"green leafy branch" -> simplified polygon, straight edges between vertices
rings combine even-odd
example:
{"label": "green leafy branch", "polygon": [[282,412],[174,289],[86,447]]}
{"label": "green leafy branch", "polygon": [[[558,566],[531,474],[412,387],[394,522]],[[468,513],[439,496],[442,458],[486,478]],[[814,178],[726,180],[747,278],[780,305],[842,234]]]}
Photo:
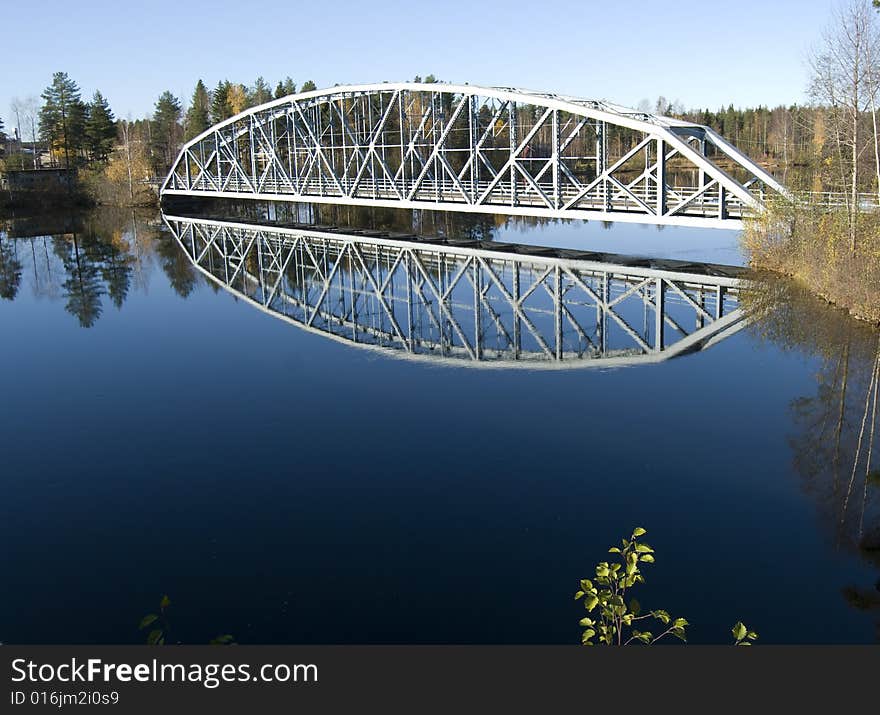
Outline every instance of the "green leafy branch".
{"label": "green leafy branch", "polygon": [[[581,579],[579,589],[574,596],[575,600],[582,600],[585,608],[589,615],[580,620],[579,625],[584,628],[581,639],[582,645],[627,645],[634,642],[650,645],[670,636],[687,643],[686,629],[690,622],[681,617],[673,618],[666,610],[658,609],[645,612],[636,598],[628,598],[628,593],[635,585],[646,582],[642,573],[642,565],[655,563],[654,549],[638,539],[648,532],[643,528],[637,526],[629,539],[622,539],[620,547],[612,546],[608,552],[616,555],[618,560],[612,563],[603,560],[595,568],[595,579]],[[758,637],[756,632],[749,630],[739,621],[732,630],[737,645],[749,645]],[[648,618],[659,624],[658,632],[635,628]]]}
{"label": "green leafy branch", "polygon": [[734,645],[739,646],[751,646],[753,641],[758,638],[757,632],[749,630],[740,620],[734,626],[731,631],[735,639]]}
{"label": "green leafy branch", "polygon": [[146,641],[148,645],[161,645],[165,644],[168,631],[170,627],[167,617],[167,610],[171,603],[168,595],[163,595],[160,602],[158,614],[152,613],[148,614],[142,618],[139,628],[143,630],[151,626],[156,626],[149,633]]}
{"label": "green leafy branch", "polygon": [[[594,639],[604,645],[625,645],[635,641],[652,644],[670,635],[686,641],[685,629],[688,623],[684,618],[673,618],[665,610],[654,610],[643,613],[639,602],[634,598],[626,600],[627,592],[638,583],[644,583],[640,565],[654,562],[654,550],[647,544],[641,542],[637,539],[647,531],[639,526],[633,531],[630,539],[623,539],[621,547],[610,547],[609,553],[618,554],[619,563],[600,562],[595,569],[595,580],[586,579],[580,580],[580,588],[575,594],[575,600],[583,599],[585,610],[594,615],[583,618],[579,624],[584,627],[581,640],[583,645],[594,645]],[[656,635],[651,631],[635,629],[633,625],[646,619],[654,619],[667,627]]]}
{"label": "green leafy branch", "polygon": [[[167,615],[167,611],[171,603],[170,599],[167,595],[163,595],[159,605],[159,614],[151,613],[144,616],[141,621],[139,628],[143,630],[153,626],[148,635],[146,641],[148,645],[163,645],[166,643],[170,627]],[[230,634],[223,634],[215,637],[208,643],[211,645],[236,645],[234,636]]]}

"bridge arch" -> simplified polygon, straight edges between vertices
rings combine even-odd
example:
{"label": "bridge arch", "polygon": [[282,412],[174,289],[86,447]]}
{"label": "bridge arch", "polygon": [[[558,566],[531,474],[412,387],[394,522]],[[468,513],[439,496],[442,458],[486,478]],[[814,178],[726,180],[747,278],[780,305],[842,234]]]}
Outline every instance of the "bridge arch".
{"label": "bridge arch", "polygon": [[162,186],[161,196],[213,197],[314,202],[668,224],[738,228],[743,217],[760,209],[767,192],[787,193],[773,177],[709,127],[617,106],[611,103],[508,88],[416,83],[384,83],[368,85],[342,86],[287,96],[249,109],[210,128],[183,146]]}
{"label": "bridge arch", "polygon": [[743,328],[749,320],[740,300],[745,271],[735,267],[666,260],[636,259],[589,252],[543,250],[536,254],[532,247],[506,243],[502,250],[491,241],[459,241],[390,234],[380,231],[315,230],[315,226],[279,226],[164,215],[163,220],[196,270],[239,299],[272,316],[310,332],[363,349],[430,363],[479,367],[544,369],[607,368],[656,363],[708,348]]}

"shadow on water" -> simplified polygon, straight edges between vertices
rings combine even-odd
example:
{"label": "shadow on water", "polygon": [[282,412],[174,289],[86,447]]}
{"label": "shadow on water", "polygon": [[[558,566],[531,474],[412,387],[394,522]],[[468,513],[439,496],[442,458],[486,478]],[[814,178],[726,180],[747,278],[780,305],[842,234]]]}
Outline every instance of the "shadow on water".
{"label": "shadow on water", "polygon": [[[813,295],[802,284],[768,275],[757,275],[751,290],[744,294],[743,301],[753,320],[750,330],[761,340],[819,361],[815,393],[800,397],[791,403],[791,433],[789,438],[795,469],[803,481],[803,487],[815,501],[829,536],[840,548],[856,553],[880,572],[880,469],[877,456],[880,444],[877,440],[878,374],[880,367],[880,330],[852,318]],[[842,589],[843,596],[854,608],[874,612],[880,639],[880,582],[872,584],[850,584]]]}

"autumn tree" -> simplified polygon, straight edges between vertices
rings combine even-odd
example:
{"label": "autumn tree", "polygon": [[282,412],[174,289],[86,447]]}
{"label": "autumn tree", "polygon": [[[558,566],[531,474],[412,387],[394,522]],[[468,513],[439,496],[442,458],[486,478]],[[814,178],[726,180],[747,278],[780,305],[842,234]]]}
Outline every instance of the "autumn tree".
{"label": "autumn tree", "polygon": [[241,84],[237,83],[233,83],[229,85],[227,96],[227,100],[230,116],[238,114],[248,108],[249,105],[247,89]]}
{"label": "autumn tree", "polygon": [[108,102],[99,91],[95,91],[92,101],[88,106],[85,123],[85,144],[90,157],[94,160],[105,161],[112,150],[116,137],[116,123]]}
{"label": "autumn tree", "polygon": [[168,91],[164,91],[156,103],[152,127],[152,141],[158,170],[162,173],[171,165],[178,148],[182,134],[182,129],[180,125],[181,111],[180,101]]}
{"label": "autumn tree", "polygon": [[207,130],[211,122],[211,103],[209,94],[202,80],[199,79],[194,90],[190,106],[186,114],[186,122],[185,139],[189,140]]}
{"label": "autumn tree", "polygon": [[44,103],[40,111],[39,121],[41,137],[46,141],[53,152],[59,152],[63,155],[65,167],[70,167],[75,163],[76,157],[84,142],[86,109],[80,97],[80,90],[76,83],[63,72],[55,72],[53,76],[52,84],[41,94]]}
{"label": "autumn tree", "polygon": [[147,139],[144,135],[143,126],[127,120],[120,120],[118,124],[119,134],[119,141],[109,160],[105,173],[112,196],[107,197],[107,202],[122,205],[136,205],[148,203],[154,198],[143,183],[151,174]]}

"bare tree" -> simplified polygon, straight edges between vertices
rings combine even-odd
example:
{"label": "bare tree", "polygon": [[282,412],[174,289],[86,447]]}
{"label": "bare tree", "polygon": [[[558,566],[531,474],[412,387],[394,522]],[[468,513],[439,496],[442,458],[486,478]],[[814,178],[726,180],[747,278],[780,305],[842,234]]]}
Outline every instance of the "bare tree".
{"label": "bare tree", "polygon": [[[823,34],[819,46],[811,54],[809,60],[811,71],[810,94],[813,100],[828,110],[828,129],[833,135],[840,164],[841,180],[848,195],[847,204],[850,233],[850,251],[855,252],[859,180],[859,165],[862,155],[872,143],[863,130],[868,111],[876,105],[878,65],[880,65],[880,34],[876,14],[868,0],[850,0],[835,10],[832,22]],[[880,149],[876,149],[876,131],[874,139],[878,178],[880,183]]]}
{"label": "bare tree", "polygon": [[20,146],[25,137],[29,137],[32,150],[32,165],[35,170],[38,166],[37,153],[39,105],[36,96],[29,96],[24,99],[13,98],[11,107],[16,117]]}

